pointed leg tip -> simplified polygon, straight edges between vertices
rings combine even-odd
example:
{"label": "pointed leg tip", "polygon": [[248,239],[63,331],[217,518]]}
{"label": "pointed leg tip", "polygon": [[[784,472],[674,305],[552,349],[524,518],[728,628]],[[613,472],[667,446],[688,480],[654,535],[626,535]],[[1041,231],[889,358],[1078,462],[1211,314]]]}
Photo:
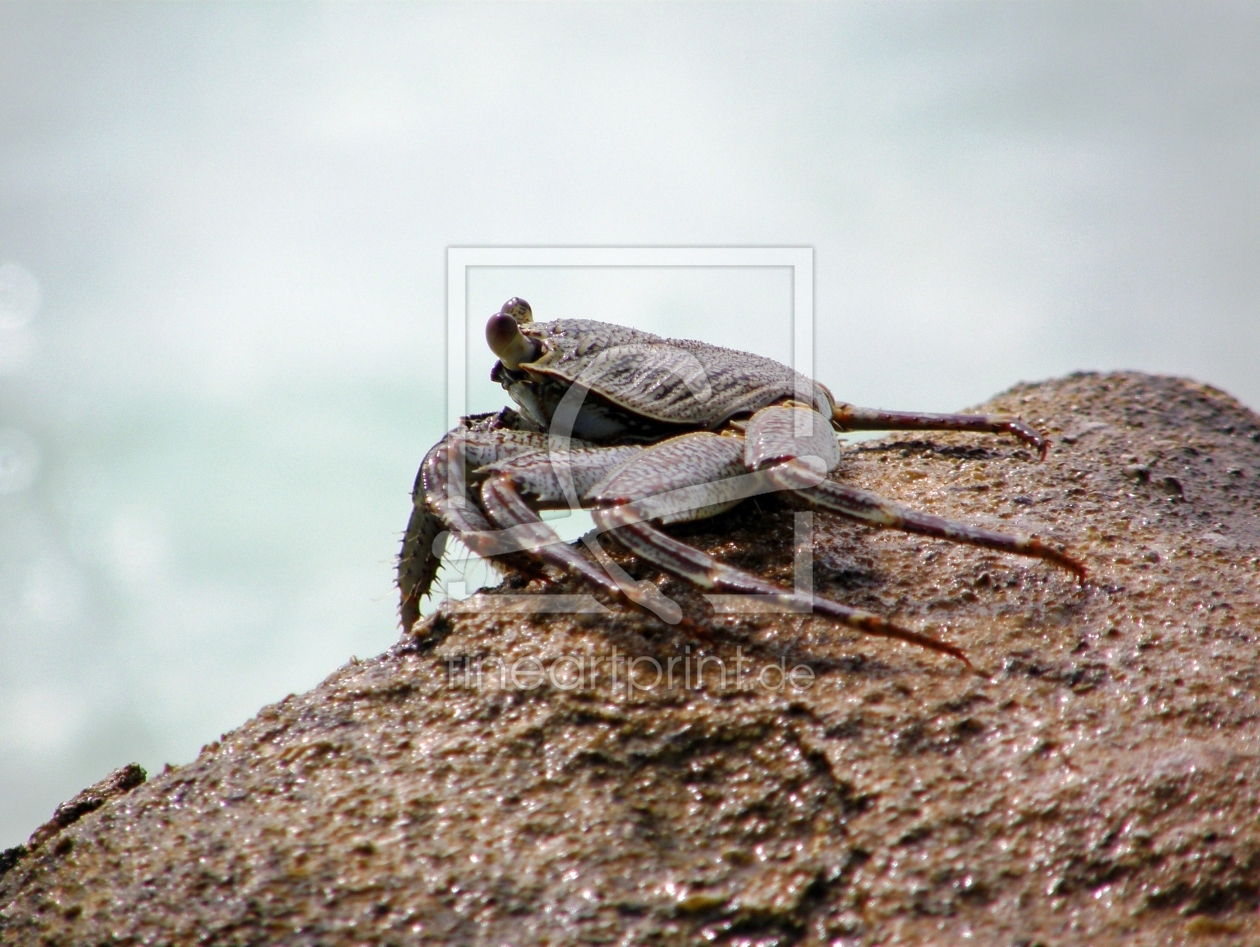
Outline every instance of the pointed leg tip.
{"label": "pointed leg tip", "polygon": [[863,629],[876,634],[896,639],[941,653],[960,661],[969,668],[974,667],[963,649],[926,633],[915,632],[885,620],[879,620],[878,625],[868,623]]}
{"label": "pointed leg tip", "polygon": [[1089,573],[1088,568],[1084,563],[1065,553],[1061,552],[1056,555],[1055,562],[1074,574],[1077,580],[1079,586],[1085,586],[1089,580]]}
{"label": "pointed leg tip", "polygon": [[978,671],[969,659],[965,651],[958,647],[939,640],[925,636],[921,636],[924,640],[913,642],[924,646],[962,662],[968,669],[978,673],[984,674]]}
{"label": "pointed leg tip", "polygon": [[1033,535],[1020,550],[1016,550],[1023,554],[1035,556],[1069,571],[1076,576],[1080,584],[1085,584],[1088,579],[1088,571],[1087,566],[1064,550],[1047,545]]}

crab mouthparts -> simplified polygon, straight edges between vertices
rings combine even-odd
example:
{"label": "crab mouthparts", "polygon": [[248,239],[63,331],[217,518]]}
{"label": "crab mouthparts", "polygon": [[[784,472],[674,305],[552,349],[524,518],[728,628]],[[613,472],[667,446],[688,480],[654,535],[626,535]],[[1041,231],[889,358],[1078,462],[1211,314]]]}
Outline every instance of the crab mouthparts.
{"label": "crab mouthparts", "polygon": [[490,317],[486,327],[486,338],[489,346],[505,367],[511,370],[517,370],[521,364],[534,361],[540,353],[542,343],[527,338],[521,333],[517,321],[509,314],[501,311]]}

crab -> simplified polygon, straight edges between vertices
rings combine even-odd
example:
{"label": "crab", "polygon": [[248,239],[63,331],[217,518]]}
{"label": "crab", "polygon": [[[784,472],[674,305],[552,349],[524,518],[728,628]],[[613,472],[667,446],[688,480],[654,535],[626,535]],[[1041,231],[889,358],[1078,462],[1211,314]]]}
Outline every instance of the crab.
{"label": "crab", "polygon": [[[968,662],[961,648],[873,613],[781,586],[719,561],[663,531],[662,526],[717,516],[756,494],[781,493],[797,504],[858,522],[1044,560],[1085,580],[1085,566],[1073,556],[1030,535],[1001,533],[934,516],[827,478],[842,462],[837,433],[861,430],[973,431],[1012,435],[1045,459],[1050,442],[1017,417],[878,411],[837,402],[826,387],[769,358],[699,342],[666,339],[634,328],[587,320],[534,321],[529,303],[514,297],[488,320],[485,337],[497,360],[490,377],[504,387],[517,408],[466,418],[427,453],[417,477],[398,569],[402,622],[407,629],[419,618],[419,603],[430,591],[451,533],[479,556],[545,576],[546,565],[577,576],[598,594],[678,623],[682,612],[653,582],[632,578],[605,551],[596,536],[604,532],[635,556],[705,590],[756,595],[790,609],[821,615],[863,632],[916,644]],[[540,519],[539,510],[587,508],[597,528],[581,540],[591,556],[564,542]]]}

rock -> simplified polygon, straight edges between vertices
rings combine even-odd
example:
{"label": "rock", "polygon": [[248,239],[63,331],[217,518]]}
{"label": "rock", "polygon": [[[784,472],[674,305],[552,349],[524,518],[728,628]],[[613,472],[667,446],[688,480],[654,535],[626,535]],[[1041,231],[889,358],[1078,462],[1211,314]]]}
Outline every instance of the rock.
{"label": "rock", "polygon": [[[343,667],[310,693],[270,706],[188,764],[108,801],[17,862],[0,881],[0,940],[6,944],[113,943],[686,943],[999,944],[1165,944],[1190,939],[1260,940],[1260,418],[1217,390],[1179,379],[1112,373],[1017,386],[982,409],[1020,414],[1057,442],[1040,465],[1017,443],[991,436],[901,435],[852,447],[840,477],[937,513],[1060,540],[1090,565],[1088,586],[1045,564],[815,517],[813,582],[819,592],[938,633],[965,648],[981,675],[938,653],[864,636],[803,615],[709,617],[697,593],[664,581],[695,626],[688,632],[633,614],[504,616],[438,611],[385,655]],[[792,511],[767,498],[681,533],[729,562],[789,583],[793,575]],[[498,592],[522,592],[523,580],[509,580]]]}
{"label": "rock", "polygon": [[146,781],[147,777],[146,770],[133,762],[112,772],[108,776],[78,793],[70,800],[57,806],[52,818],[36,829],[26,846],[28,851],[34,850],[89,813],[101,807],[109,799],[127,792]]}

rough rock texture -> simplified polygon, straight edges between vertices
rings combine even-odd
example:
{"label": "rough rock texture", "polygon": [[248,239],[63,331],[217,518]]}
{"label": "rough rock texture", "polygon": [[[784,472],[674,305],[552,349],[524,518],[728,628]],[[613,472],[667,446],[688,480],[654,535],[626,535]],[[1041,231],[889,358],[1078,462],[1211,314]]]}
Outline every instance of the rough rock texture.
{"label": "rough rock texture", "polygon": [[[984,408],[1018,413],[1056,439],[1048,461],[1037,465],[1017,443],[995,437],[915,435],[855,445],[837,477],[946,515],[1036,531],[1068,543],[1092,568],[1088,587],[1043,564],[816,517],[814,580],[819,591],[936,631],[963,645],[984,676],[926,650],[868,638],[803,615],[708,618],[702,600],[666,579],[662,586],[712,638],[631,615],[503,617],[438,612],[385,656],[343,667],[312,692],[269,707],[191,762],[109,801],[15,864],[0,881],[0,941],[6,944],[135,943],[691,943],[1018,944],[1260,943],[1260,419],[1217,390],[1183,380],[1116,373],[1019,386]],[[767,498],[685,534],[730,562],[791,581],[793,513]],[[625,662],[590,665],[614,653],[640,659],[634,688]],[[777,664],[809,667],[782,683]],[[676,679],[651,684],[673,658]],[[497,658],[518,676],[499,681]]]}
{"label": "rough rock texture", "polygon": [[102,806],[111,798],[124,794],[144,782],[147,777],[145,770],[134,762],[116,770],[103,779],[79,792],[71,799],[57,806],[51,819],[39,826],[32,834],[26,845],[20,845],[0,852],[0,877],[20,860],[58,835],[61,831]]}

